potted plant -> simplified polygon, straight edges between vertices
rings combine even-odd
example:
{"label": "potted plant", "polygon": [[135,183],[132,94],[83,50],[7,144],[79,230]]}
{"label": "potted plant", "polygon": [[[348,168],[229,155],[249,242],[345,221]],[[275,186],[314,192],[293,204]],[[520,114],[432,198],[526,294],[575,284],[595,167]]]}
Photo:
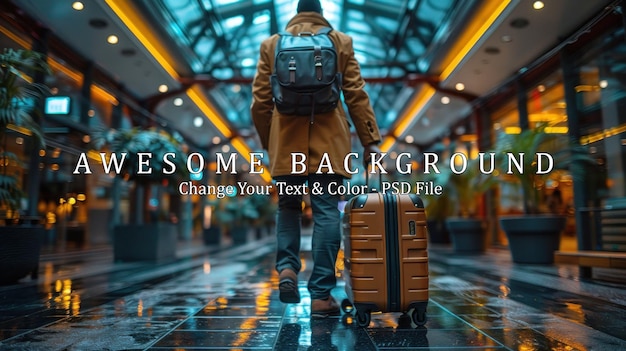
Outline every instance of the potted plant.
{"label": "potted plant", "polygon": [[[168,212],[161,207],[163,193],[158,192],[164,188],[177,187],[177,182],[189,176],[186,163],[187,155],[183,152],[181,143],[163,130],[136,128],[122,130],[108,129],[94,132],[94,144],[97,149],[107,148],[109,157],[115,157],[120,161],[126,155],[119,174],[124,180],[134,182],[133,195],[131,199],[130,223],[115,226],[113,233],[114,260],[119,261],[161,261],[175,258],[175,253],[177,238],[177,226],[169,220]],[[157,205],[150,205],[150,200],[153,196],[160,201]],[[174,157],[165,157],[169,152]],[[149,166],[145,163],[149,156]],[[151,169],[150,173],[146,175],[147,169]],[[169,174],[173,166],[174,172]]]}
{"label": "potted plant", "polygon": [[[469,160],[465,157],[466,167],[459,165],[448,165],[440,175],[441,182],[444,186],[444,190],[451,199],[452,212],[455,217],[448,217],[445,222],[450,235],[454,251],[461,253],[478,253],[484,251],[486,243],[484,220],[480,218],[478,208],[480,199],[483,195],[493,184],[492,178],[480,171],[478,158]],[[463,160],[464,156],[458,155],[453,158],[459,161]]]}
{"label": "potted plant", "polygon": [[[424,202],[427,219],[428,239],[431,244],[450,244],[450,238],[445,222],[447,218],[454,216],[452,199],[448,192],[444,192],[442,195],[431,194],[421,194],[420,196]],[[415,182],[432,182],[437,183],[441,180],[438,179],[439,174],[434,173],[425,174],[421,173],[415,178]]]}
{"label": "potted plant", "polygon": [[225,225],[235,245],[247,243],[248,239],[248,235],[251,229],[260,217],[259,209],[255,204],[254,196],[242,195],[238,195],[231,197],[224,203],[219,212],[219,216],[221,216],[221,220]]}
{"label": "potted plant", "polygon": [[271,195],[257,194],[253,194],[251,200],[258,212],[258,218],[254,221],[253,225],[255,228],[256,234],[256,238],[260,240],[263,236],[270,235],[273,231],[273,227],[275,223],[277,207],[277,201],[273,201]]}
{"label": "potted plant", "polygon": [[0,283],[3,284],[15,282],[30,273],[31,277],[36,278],[38,269],[40,248],[44,232],[43,228],[37,224],[20,216],[20,205],[23,195],[20,184],[21,174],[18,170],[22,161],[17,155],[8,148],[8,136],[14,130],[33,137],[34,147],[43,147],[43,140],[39,124],[34,121],[30,114],[36,113],[37,99],[43,96],[47,91],[46,86],[33,82],[23,74],[37,72],[48,73],[49,69],[44,56],[34,51],[5,49],[0,56],[0,205],[5,226],[0,227]]}
{"label": "potted plant", "polygon": [[223,234],[227,225],[233,220],[229,212],[225,211],[224,207],[229,200],[228,196],[220,197],[215,196],[207,201],[206,206],[211,209],[209,213],[205,212],[205,216],[211,216],[204,219],[208,221],[207,225],[203,230],[203,243],[206,245],[219,245],[222,241]]}
{"label": "potted plant", "polygon": [[[500,224],[508,239],[513,262],[518,263],[549,264],[553,263],[554,251],[558,250],[560,243],[560,235],[566,224],[566,219],[564,215],[556,213],[550,213],[546,205],[544,188],[549,177],[554,176],[555,172],[545,173],[536,171],[538,153],[544,153],[553,159],[553,170],[566,170],[574,162],[586,162],[593,163],[594,161],[585,148],[576,143],[569,140],[565,135],[546,133],[544,126],[532,129],[525,130],[518,134],[501,134],[498,138],[495,145],[495,160],[500,173],[496,178],[501,182],[513,182],[518,183],[522,193],[524,214],[500,217]],[[524,154],[522,165],[523,171],[512,169],[512,173],[507,175],[511,157],[519,158],[520,153]],[[573,176],[577,176],[576,171],[579,167],[569,168]]]}

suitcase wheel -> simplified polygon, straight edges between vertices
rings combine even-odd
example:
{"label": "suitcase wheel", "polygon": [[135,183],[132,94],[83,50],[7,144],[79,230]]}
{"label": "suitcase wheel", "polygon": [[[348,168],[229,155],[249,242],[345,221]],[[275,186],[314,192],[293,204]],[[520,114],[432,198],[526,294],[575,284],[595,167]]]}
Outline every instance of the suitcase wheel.
{"label": "suitcase wheel", "polygon": [[345,299],[343,299],[341,303],[341,308],[344,313],[352,313],[352,312],[354,309],[354,307],[350,301],[351,300]]}
{"label": "suitcase wheel", "polygon": [[425,325],[427,321],[426,308],[425,306],[419,306],[415,308],[414,308],[411,314],[411,316],[412,322],[418,326],[423,326]]}
{"label": "suitcase wheel", "polygon": [[356,312],[356,316],[357,324],[361,327],[368,327],[371,321],[371,316],[370,311],[363,311],[357,310]]}

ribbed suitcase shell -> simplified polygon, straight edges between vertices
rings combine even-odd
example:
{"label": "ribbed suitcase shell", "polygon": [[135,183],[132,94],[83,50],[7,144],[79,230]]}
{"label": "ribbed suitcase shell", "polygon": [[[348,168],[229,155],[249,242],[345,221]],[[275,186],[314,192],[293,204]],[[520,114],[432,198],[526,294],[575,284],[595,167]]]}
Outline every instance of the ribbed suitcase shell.
{"label": "ribbed suitcase shell", "polygon": [[416,324],[421,325],[425,323],[425,314],[428,298],[429,275],[428,264],[426,219],[423,203],[417,195],[400,195],[377,193],[370,193],[354,197],[347,204],[344,211],[343,225],[344,241],[344,263],[347,274],[346,291],[348,298],[356,309],[358,317],[362,320],[366,317],[369,325],[369,312],[407,312],[412,309],[417,309],[417,313],[412,315]]}

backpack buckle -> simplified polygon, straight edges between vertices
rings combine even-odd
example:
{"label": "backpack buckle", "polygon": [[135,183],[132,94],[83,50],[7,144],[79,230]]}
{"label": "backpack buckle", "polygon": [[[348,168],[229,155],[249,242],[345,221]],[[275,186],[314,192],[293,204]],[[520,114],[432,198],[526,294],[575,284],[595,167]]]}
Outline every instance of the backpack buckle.
{"label": "backpack buckle", "polygon": [[314,64],[316,72],[316,77],[318,81],[322,81],[323,75],[322,66],[323,66],[322,62],[321,47],[319,46],[315,46],[314,49]]}
{"label": "backpack buckle", "polygon": [[296,61],[294,57],[291,57],[289,63],[288,62],[288,67],[290,83],[295,83],[296,64]]}

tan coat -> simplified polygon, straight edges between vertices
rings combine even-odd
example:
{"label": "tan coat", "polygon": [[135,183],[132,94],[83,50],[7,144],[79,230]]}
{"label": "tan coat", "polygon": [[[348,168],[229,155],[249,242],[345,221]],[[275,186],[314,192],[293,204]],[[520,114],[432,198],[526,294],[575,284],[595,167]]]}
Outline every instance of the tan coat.
{"label": "tan coat", "polygon": [[[349,177],[343,166],[346,155],[351,152],[351,143],[350,126],[344,110],[341,104],[332,112],[315,115],[313,125],[308,117],[283,115],[274,108],[270,83],[270,76],[273,72],[275,47],[279,36],[275,34],[261,43],[260,56],[252,88],[253,96],[251,115],[263,147],[269,152],[270,172],[273,177],[292,174],[291,154],[297,152],[305,154],[308,162],[307,173],[317,172],[323,153],[328,153],[333,170],[337,174]],[[335,46],[338,58],[338,69],[342,70],[343,78],[342,87],[344,99],[361,143],[365,146],[380,141],[380,136],[375,117],[369,98],[364,89],[365,83],[361,76],[360,67],[355,58],[351,37],[333,29],[329,35]],[[295,16],[287,25],[287,30],[295,34],[302,32],[316,32],[323,27],[331,26],[320,14],[313,12],[302,12]],[[328,169],[321,169],[325,174]],[[362,162],[362,154],[358,160]]]}

